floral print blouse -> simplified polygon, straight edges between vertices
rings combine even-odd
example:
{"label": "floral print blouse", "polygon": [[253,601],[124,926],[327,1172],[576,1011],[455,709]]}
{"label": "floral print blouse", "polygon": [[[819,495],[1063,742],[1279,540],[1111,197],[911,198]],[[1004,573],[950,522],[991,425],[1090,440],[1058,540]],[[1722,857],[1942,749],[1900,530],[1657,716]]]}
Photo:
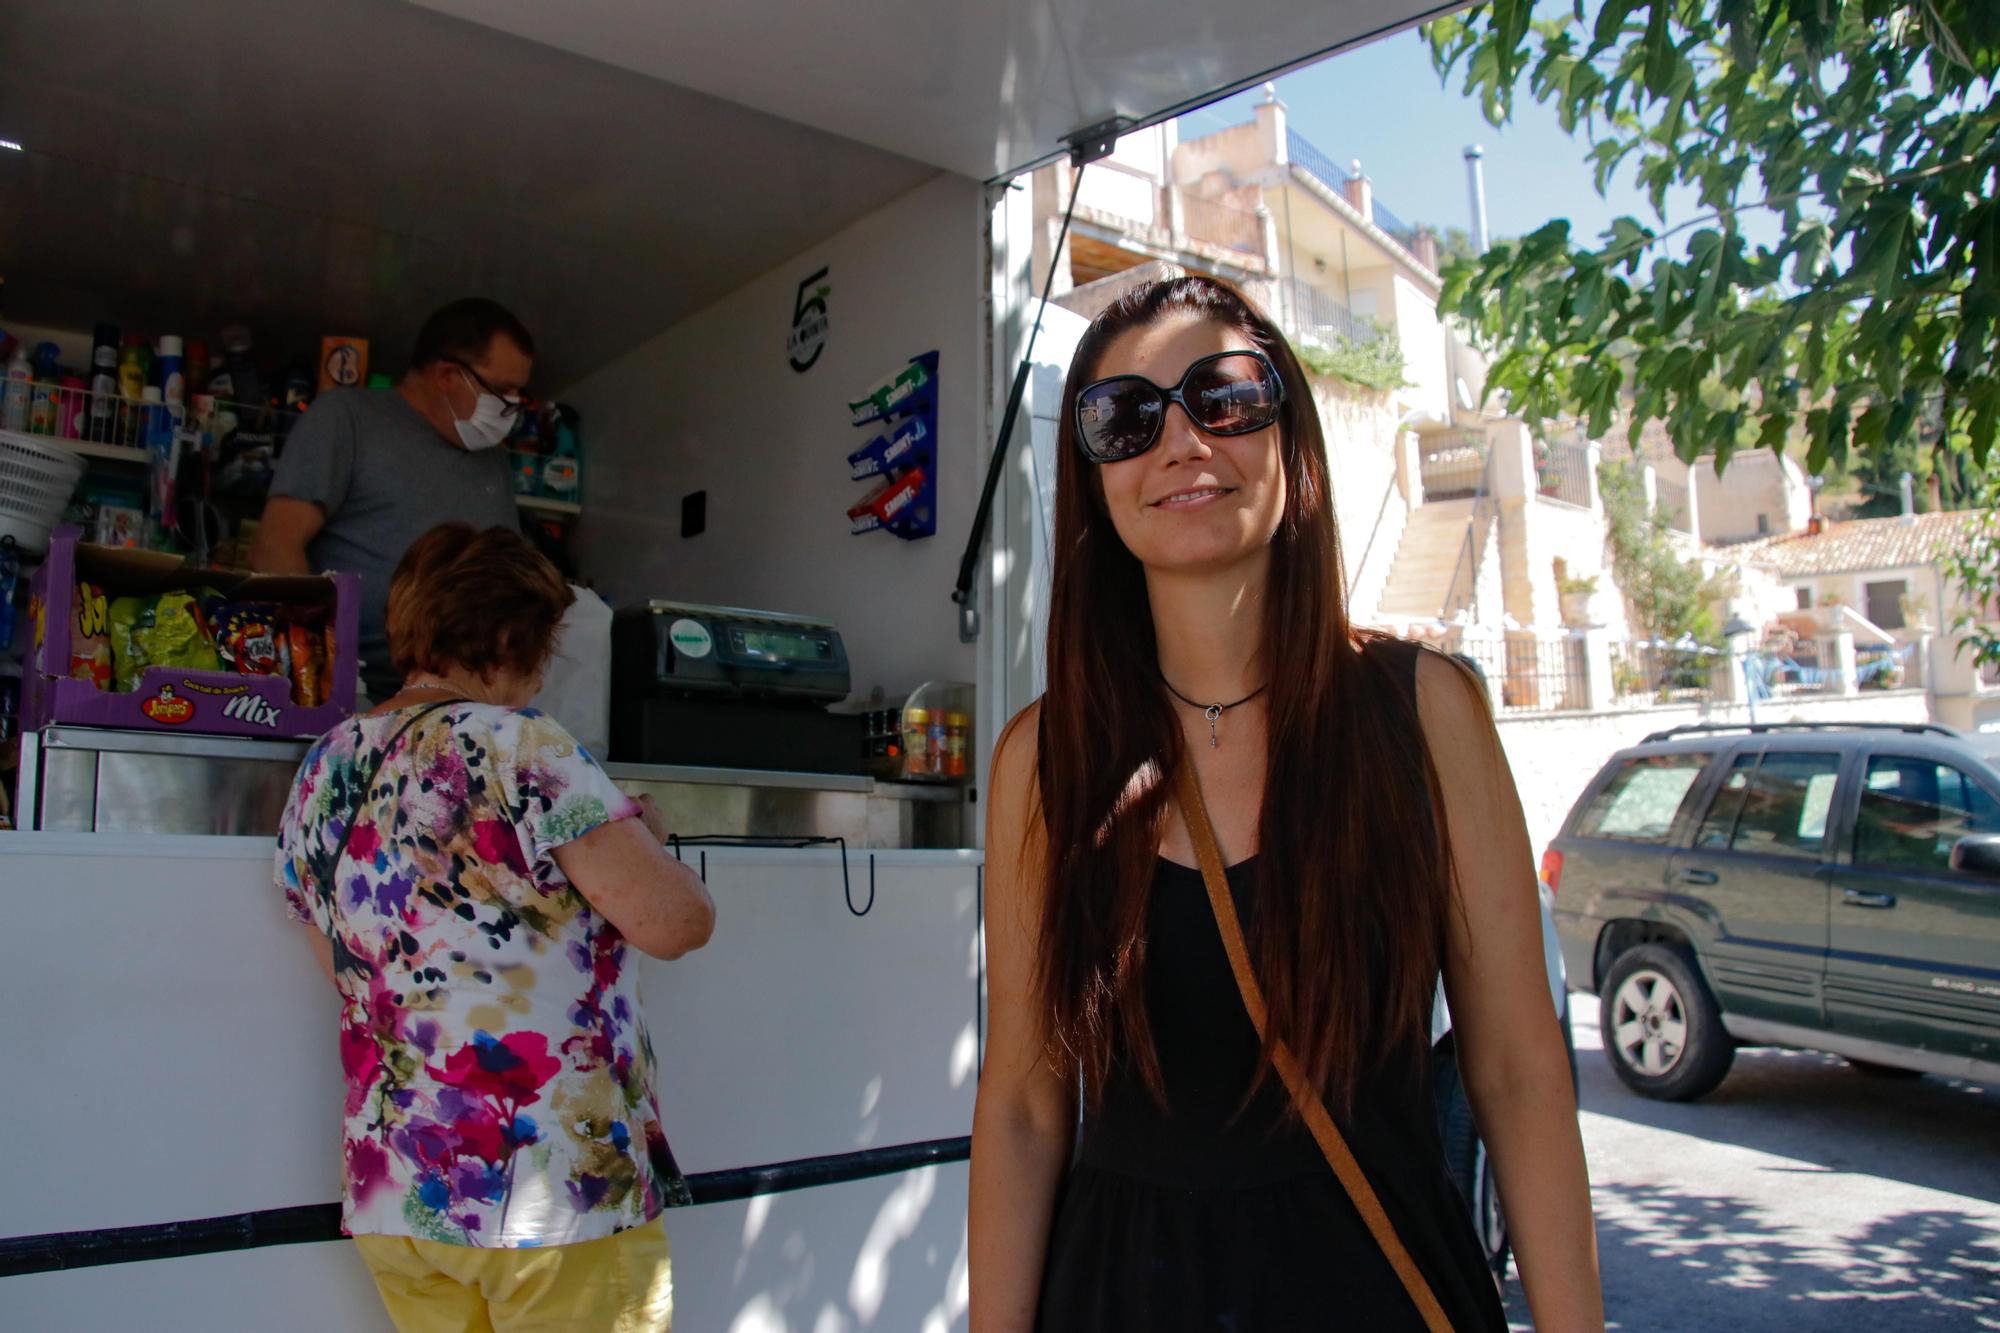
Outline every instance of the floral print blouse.
{"label": "floral print blouse", "polygon": [[[550,853],[605,823],[637,815],[637,807],[555,720],[536,711],[460,702],[422,717],[398,743],[364,799],[357,791],[415,709],[349,719],[315,743],[302,765],[282,820],[276,871],[292,914],[330,935],[343,1007],[339,1046],[344,1073],[345,1229],[351,1234],[399,1235],[480,1247],[541,1246],[593,1240],[650,1220],[684,1184],[672,1171],[652,1089],[653,1059],[627,943],[567,881]],[[350,814],[356,822],[336,874],[322,877]]]}

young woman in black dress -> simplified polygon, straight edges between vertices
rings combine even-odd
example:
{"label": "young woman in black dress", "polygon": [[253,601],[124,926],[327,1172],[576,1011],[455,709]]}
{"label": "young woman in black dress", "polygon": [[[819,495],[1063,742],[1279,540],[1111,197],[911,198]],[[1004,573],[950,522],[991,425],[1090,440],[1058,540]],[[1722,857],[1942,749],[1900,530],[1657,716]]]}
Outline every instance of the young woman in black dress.
{"label": "young woman in black dress", "polygon": [[[1327,461],[1310,387],[1279,331],[1227,284],[1192,276],[1142,287],[1101,314],[1080,343],[1064,392],[1046,695],[1008,726],[988,784],[987,899],[990,1029],[972,1136],[971,1333],[1291,1333],[1295,1330],[1501,1329],[1506,1326],[1467,1213],[1446,1173],[1425,1083],[1433,990],[1443,972],[1464,1076],[1496,1171],[1530,1307],[1542,1331],[1603,1328],[1590,1205],[1566,1059],[1546,985],[1529,839],[1482,688],[1446,656],[1354,630],[1347,619]],[[1320,1106],[1336,1125],[1403,1252],[1399,1271],[1308,1127]],[[1263,1040],[1246,1011],[1200,867],[1206,843],[1217,895],[1240,917],[1244,966],[1269,1009]],[[1288,1093],[1272,1062],[1293,1057],[1302,1098]]]}

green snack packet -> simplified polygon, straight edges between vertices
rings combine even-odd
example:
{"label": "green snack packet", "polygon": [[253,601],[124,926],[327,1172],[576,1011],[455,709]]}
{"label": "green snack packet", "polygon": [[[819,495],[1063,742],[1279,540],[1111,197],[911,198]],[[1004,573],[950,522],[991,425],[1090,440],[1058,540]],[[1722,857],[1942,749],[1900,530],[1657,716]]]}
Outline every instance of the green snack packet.
{"label": "green snack packet", "polygon": [[169,666],[194,671],[219,671],[223,669],[211,634],[200,615],[195,596],[185,592],[170,592],[151,597],[114,598],[109,614],[116,689],[122,692],[137,689],[142,672],[149,666]]}

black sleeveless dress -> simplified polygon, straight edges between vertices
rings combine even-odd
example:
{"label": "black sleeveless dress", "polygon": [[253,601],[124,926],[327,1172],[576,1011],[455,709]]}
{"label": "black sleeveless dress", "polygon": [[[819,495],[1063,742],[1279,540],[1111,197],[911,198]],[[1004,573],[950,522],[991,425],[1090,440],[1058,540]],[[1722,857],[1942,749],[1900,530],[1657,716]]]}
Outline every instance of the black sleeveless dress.
{"label": "black sleeveless dress", "polygon": [[[1160,859],[1148,913],[1147,1001],[1169,1109],[1159,1108],[1134,1070],[1117,1072],[1082,1125],[1077,1158],[1060,1193],[1045,1264],[1038,1322],[1039,1333],[1290,1333],[1309,1330],[1424,1331],[1422,1320],[1301,1120],[1287,1113],[1283,1086],[1273,1073],[1243,1115],[1231,1120],[1259,1065],[1259,1043],[1235,984],[1198,870]],[[1466,1206],[1447,1174],[1428,1087],[1384,1078],[1359,1089],[1354,1116],[1339,1121],[1343,1135],[1456,1330],[1470,1333],[1507,1327]],[[1226,874],[1240,913],[1247,918],[1253,878],[1246,860]]]}

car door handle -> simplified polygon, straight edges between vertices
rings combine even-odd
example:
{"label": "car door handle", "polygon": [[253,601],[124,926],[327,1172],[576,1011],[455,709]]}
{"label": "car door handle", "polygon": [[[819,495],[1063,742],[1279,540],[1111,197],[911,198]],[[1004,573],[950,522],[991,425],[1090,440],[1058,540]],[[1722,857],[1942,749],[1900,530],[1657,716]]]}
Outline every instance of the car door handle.
{"label": "car door handle", "polygon": [[1716,872],[1707,870],[1690,868],[1680,870],[1677,877],[1679,882],[1687,884],[1712,886],[1718,883],[1719,878]]}
{"label": "car door handle", "polygon": [[1897,896],[1891,893],[1871,892],[1848,888],[1844,890],[1843,901],[1848,905],[1881,909],[1892,908],[1897,905]]}

